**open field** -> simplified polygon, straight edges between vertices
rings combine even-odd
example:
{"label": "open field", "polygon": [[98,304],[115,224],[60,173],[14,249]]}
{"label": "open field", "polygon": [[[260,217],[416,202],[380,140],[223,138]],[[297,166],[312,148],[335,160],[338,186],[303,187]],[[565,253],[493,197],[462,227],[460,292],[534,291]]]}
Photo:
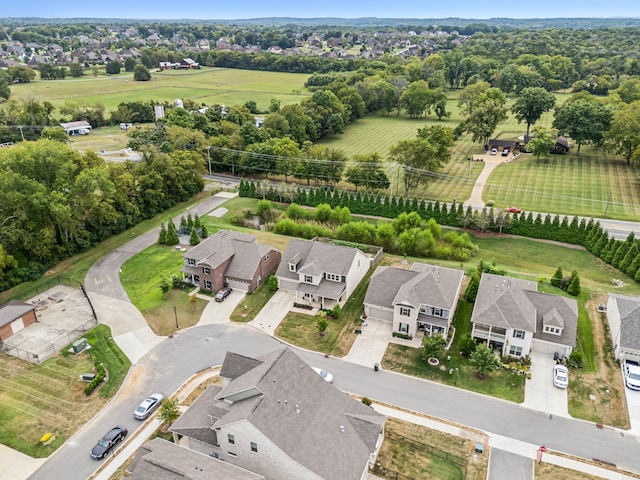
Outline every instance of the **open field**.
{"label": "open field", "polygon": [[[103,407],[121,384],[130,366],[130,362],[113,342],[109,328],[104,325],[100,325],[85,335],[92,347],[93,360],[86,352],[76,355],[69,354],[65,351],[40,364],[32,364],[4,354],[0,355],[0,422],[0,443],[37,458],[47,457],[52,453]],[[84,393],[85,383],[79,380],[80,374],[92,372],[94,361],[103,362],[108,371],[109,381],[101,386],[88,397]],[[55,438],[51,444],[43,445],[38,440],[46,433],[52,433]]]}
{"label": "open field", "polygon": [[113,110],[122,102],[154,100],[160,102],[172,102],[176,99],[193,100],[198,103],[219,104],[243,104],[250,99],[256,101],[259,109],[267,110],[271,98],[276,98],[284,105],[296,103],[309,95],[303,85],[309,75],[272,72],[260,72],[245,70],[205,67],[196,71],[184,71],[152,72],[152,79],[147,82],[138,82],[133,80],[133,74],[124,72],[118,75],[93,77],[89,72],[82,78],[67,78],[63,80],[44,81],[38,80],[25,84],[16,84],[11,86],[11,101],[32,98],[49,101],[57,108],[68,102],[93,104],[102,102],[108,110]]}

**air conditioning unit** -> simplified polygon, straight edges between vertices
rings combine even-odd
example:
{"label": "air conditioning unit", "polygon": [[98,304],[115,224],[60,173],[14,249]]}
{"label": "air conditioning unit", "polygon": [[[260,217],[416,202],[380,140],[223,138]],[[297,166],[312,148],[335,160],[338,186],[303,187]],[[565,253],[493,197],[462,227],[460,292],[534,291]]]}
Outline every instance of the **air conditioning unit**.
{"label": "air conditioning unit", "polygon": [[72,343],[72,348],[74,353],[79,353],[83,351],[88,348],[88,342],[86,338],[81,338]]}

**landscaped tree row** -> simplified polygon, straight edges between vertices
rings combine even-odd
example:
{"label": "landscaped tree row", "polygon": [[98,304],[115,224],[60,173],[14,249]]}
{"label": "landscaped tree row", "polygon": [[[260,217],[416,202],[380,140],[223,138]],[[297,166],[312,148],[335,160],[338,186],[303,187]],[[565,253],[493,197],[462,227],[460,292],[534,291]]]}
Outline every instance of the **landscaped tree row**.
{"label": "landscaped tree row", "polygon": [[49,140],[39,140],[0,150],[0,227],[0,291],[24,281],[36,279],[50,266],[103,240],[192,197],[204,188],[202,157],[189,151],[160,152],[153,146],[144,148],[144,161],[134,164],[107,163],[93,152],[83,154],[70,150],[66,143]]}

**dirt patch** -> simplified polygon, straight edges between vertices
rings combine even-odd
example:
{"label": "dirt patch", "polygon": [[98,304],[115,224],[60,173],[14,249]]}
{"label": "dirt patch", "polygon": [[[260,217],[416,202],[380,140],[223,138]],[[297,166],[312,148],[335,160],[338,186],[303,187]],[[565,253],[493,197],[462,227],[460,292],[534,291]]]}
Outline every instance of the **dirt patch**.
{"label": "dirt patch", "polygon": [[587,420],[624,429],[629,429],[630,425],[623,381],[619,366],[614,358],[606,314],[598,312],[598,304],[606,302],[606,294],[599,294],[592,297],[585,306],[592,321],[594,341],[596,352],[597,371],[592,373],[578,371],[573,373],[569,393],[569,399],[570,413],[574,416]]}
{"label": "dirt patch", "polygon": [[536,480],[596,480],[602,477],[589,475],[585,473],[546,463],[536,463],[534,476]]}

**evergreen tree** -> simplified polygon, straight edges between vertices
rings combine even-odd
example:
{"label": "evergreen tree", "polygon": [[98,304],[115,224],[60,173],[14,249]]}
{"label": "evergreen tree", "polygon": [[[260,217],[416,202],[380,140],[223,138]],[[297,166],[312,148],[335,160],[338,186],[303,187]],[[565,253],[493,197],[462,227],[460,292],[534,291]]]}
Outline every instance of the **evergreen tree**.
{"label": "evergreen tree", "polygon": [[186,220],[187,224],[187,228],[190,230],[193,228],[194,224],[194,222],[190,212],[189,213],[188,211]]}
{"label": "evergreen tree", "polygon": [[192,227],[191,230],[189,241],[191,245],[196,245],[200,243],[200,238],[195,228]]}
{"label": "evergreen tree", "polygon": [[623,259],[620,263],[618,268],[623,272],[628,273],[629,268],[639,252],[638,243],[634,241],[631,245],[628,251]]}
{"label": "evergreen tree", "polygon": [[594,241],[593,245],[592,252],[595,256],[601,258],[601,253],[603,249],[607,246],[609,240],[607,232],[603,230],[598,239]]}
{"label": "evergreen tree", "polygon": [[476,299],[480,281],[480,274],[476,269],[471,276],[464,295],[466,300],[471,303],[474,303]]}
{"label": "evergreen tree", "polygon": [[612,259],[622,242],[620,242],[612,237],[608,242],[600,257],[604,261],[609,264],[611,264]]}
{"label": "evergreen tree", "polygon": [[634,259],[631,264],[628,268],[626,272],[627,274],[635,279],[635,277],[637,273],[640,269],[640,252]]}
{"label": "evergreen tree", "polygon": [[574,296],[578,296],[580,293],[580,279],[578,274],[576,270],[575,269],[572,273],[571,280],[567,288],[567,293]]}
{"label": "evergreen tree", "polygon": [[162,245],[167,243],[166,242],[167,230],[164,223],[162,223],[160,229],[160,231],[158,239],[158,244]]}
{"label": "evergreen tree", "polygon": [[201,228],[201,224],[199,216],[196,214],[194,214],[193,222],[193,226],[197,229]]}
{"label": "evergreen tree", "polygon": [[205,225],[202,225],[201,228],[201,235],[203,239],[207,238],[209,234],[208,235],[208,230]]}
{"label": "evergreen tree", "polygon": [[173,222],[171,221],[170,220],[167,224],[166,245],[173,246],[179,244],[179,239],[177,231],[175,226]]}
{"label": "evergreen tree", "polygon": [[560,288],[561,286],[562,281],[563,277],[563,272],[561,267],[559,266],[556,271],[552,277],[550,281],[551,285]]}
{"label": "evergreen tree", "polygon": [[180,221],[179,234],[183,234],[182,235],[188,232],[188,226],[186,218],[183,216],[182,215]]}
{"label": "evergreen tree", "polygon": [[633,232],[630,232],[627,238],[619,247],[613,256],[610,264],[616,268],[619,268],[622,261],[630,249],[632,244],[635,243],[635,237]]}

